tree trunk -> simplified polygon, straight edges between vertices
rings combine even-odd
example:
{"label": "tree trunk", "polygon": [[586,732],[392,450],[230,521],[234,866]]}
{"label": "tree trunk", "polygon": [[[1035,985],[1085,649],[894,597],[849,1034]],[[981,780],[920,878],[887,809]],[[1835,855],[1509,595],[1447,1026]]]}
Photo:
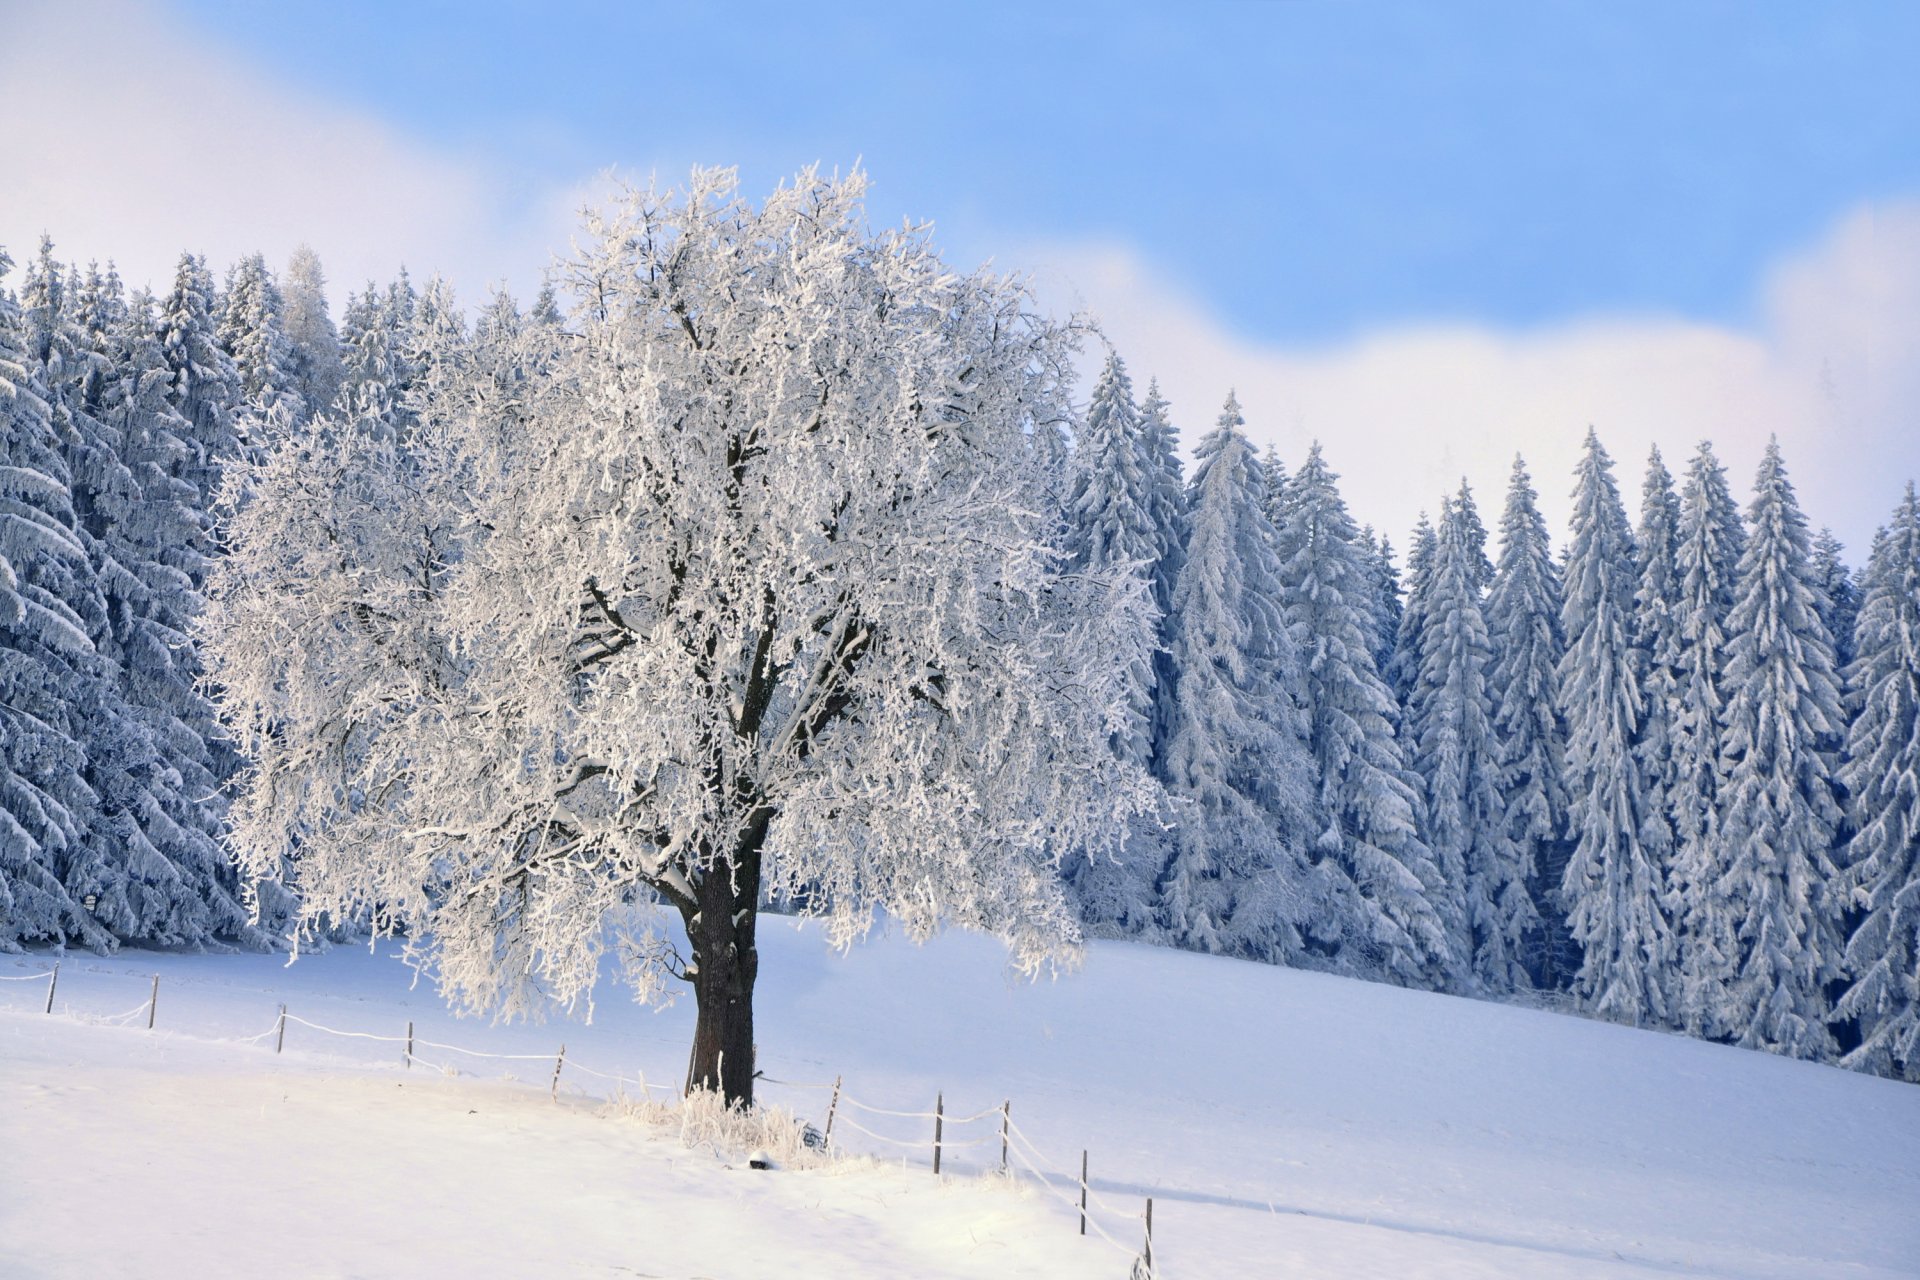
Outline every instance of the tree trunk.
{"label": "tree trunk", "polygon": [[696,998],[697,1018],[688,1079],[689,1089],[717,1089],[729,1106],[752,1107],[755,1046],[752,999],[758,966],[756,934],[759,887],[759,857],[766,821],[753,822],[738,840],[732,872],[723,864],[708,869],[697,888],[699,913],[686,920],[694,968],[690,975]]}

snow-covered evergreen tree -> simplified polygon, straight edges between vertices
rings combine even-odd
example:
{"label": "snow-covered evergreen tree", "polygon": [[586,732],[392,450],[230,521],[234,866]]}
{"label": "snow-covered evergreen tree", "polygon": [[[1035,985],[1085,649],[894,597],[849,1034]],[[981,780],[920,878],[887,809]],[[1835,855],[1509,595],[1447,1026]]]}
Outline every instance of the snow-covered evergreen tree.
{"label": "snow-covered evergreen tree", "polygon": [[1850,792],[1854,830],[1843,882],[1862,918],[1845,946],[1845,970],[1852,983],[1836,1005],[1835,1016],[1856,1023],[1861,1042],[1841,1060],[1849,1067],[1920,1083],[1920,497],[1910,482],[1902,501],[1873,549],[1857,626],[1858,656],[1848,675],[1848,701],[1852,716],[1841,777]]}
{"label": "snow-covered evergreen tree", "polygon": [[1739,566],[1723,684],[1726,699],[1725,780],[1721,813],[1726,854],[1723,895],[1733,915],[1737,951],[1715,1025],[1743,1045],[1801,1057],[1821,1058],[1833,1053],[1825,988],[1840,972],[1839,904],[1833,894],[1835,833],[1841,819],[1826,748],[1844,729],[1830,638],[1818,615],[1819,588],[1813,573],[1806,525],[1775,442],[1768,443],[1748,513],[1749,538]]}
{"label": "snow-covered evergreen tree", "polygon": [[1480,603],[1485,534],[1468,486],[1464,484],[1443,506],[1429,578],[1421,673],[1409,724],[1427,794],[1428,836],[1445,883],[1436,900],[1456,951],[1467,961],[1476,980],[1497,991],[1528,985],[1524,946],[1540,925],[1526,882],[1525,852],[1510,838],[1501,792],[1500,745],[1488,681],[1494,651]]}
{"label": "snow-covered evergreen tree", "polygon": [[1175,675],[1170,649],[1173,622],[1172,597],[1185,554],[1186,487],[1178,452],[1178,435],[1171,421],[1168,403],[1159,391],[1157,381],[1151,381],[1140,407],[1142,446],[1151,483],[1148,510],[1155,530],[1154,541],[1165,549],[1152,574],[1153,601],[1160,614],[1155,660],[1154,756],[1157,762],[1163,755],[1172,731]]}
{"label": "snow-covered evergreen tree", "polygon": [[1320,947],[1334,949],[1339,967],[1354,974],[1418,986],[1451,985],[1459,970],[1437,903],[1450,891],[1420,833],[1421,802],[1418,783],[1393,729],[1397,703],[1374,665],[1378,600],[1373,565],[1337,487],[1337,479],[1316,443],[1291,483],[1287,528],[1279,536],[1285,615],[1300,655],[1314,786],[1312,857],[1330,915],[1310,926]]}
{"label": "snow-covered evergreen tree", "polygon": [[304,421],[308,410],[300,392],[301,380],[296,353],[284,327],[282,294],[261,253],[244,256],[229,273],[223,297],[218,332],[221,345],[233,361],[248,420],[254,424],[252,445],[266,447],[266,436],[290,429]]}
{"label": "snow-covered evergreen tree", "polygon": [[[28,305],[40,313],[30,322],[10,292],[0,290],[0,517],[0,907],[0,947],[12,949],[31,941],[76,941],[101,948],[113,945],[112,935],[83,904],[86,893],[110,894],[113,887],[93,876],[88,844],[97,823],[99,799],[86,779],[89,763],[86,741],[99,691],[98,664],[86,619],[67,602],[92,597],[93,566],[72,510],[70,476],[49,403],[47,330],[55,321],[59,284],[43,263],[28,275]],[[0,274],[12,263],[0,252]]]}
{"label": "snow-covered evergreen tree", "polygon": [[1675,689],[1676,711],[1670,728],[1673,764],[1669,803],[1676,845],[1670,880],[1670,910],[1679,950],[1678,1021],[1693,1035],[1721,1036],[1726,1032],[1716,1020],[1736,955],[1733,908],[1724,895],[1725,848],[1721,838],[1725,764],[1726,713],[1724,683],[1728,641],[1727,620],[1734,604],[1737,569],[1745,547],[1745,533],[1722,466],[1704,440],[1690,462],[1682,494],[1675,558],[1679,597],[1674,611],[1680,630]]}
{"label": "snow-covered evergreen tree", "polygon": [[314,251],[303,243],[290,257],[281,282],[282,306],[282,326],[291,350],[295,383],[309,416],[327,411],[336,401],[344,375],[339,334],[329,312],[323,267]]}
{"label": "snow-covered evergreen tree", "polygon": [[[126,934],[161,943],[203,942],[214,935],[247,940],[258,936],[223,842],[226,805],[221,770],[230,767],[214,714],[201,686],[202,671],[190,630],[204,603],[198,586],[207,577],[208,514],[199,508],[197,491],[183,476],[191,453],[183,438],[188,426],[168,401],[172,375],[162,352],[150,297],[138,295],[115,339],[115,374],[106,416],[119,450],[112,483],[94,496],[97,541],[117,573],[101,575],[110,624],[100,648],[115,668],[137,752],[124,763],[134,861],[151,869],[143,923]],[[262,905],[270,918],[285,914],[285,900],[272,891]]]}
{"label": "snow-covered evergreen tree", "polygon": [[1677,543],[1681,512],[1671,477],[1656,446],[1650,453],[1641,496],[1640,522],[1635,536],[1637,585],[1634,601],[1634,647],[1641,704],[1636,746],[1647,803],[1647,819],[1643,827],[1643,848],[1647,858],[1660,868],[1669,893],[1666,904],[1670,922],[1675,904],[1671,894],[1676,844],[1671,807],[1677,784],[1674,725],[1681,714],[1679,688],[1681,669],[1682,622],[1678,612],[1681,598]]}
{"label": "snow-covered evergreen tree", "polygon": [[1573,846],[1562,884],[1571,930],[1584,953],[1573,987],[1586,1005],[1601,1014],[1637,1026],[1667,1022],[1674,941],[1664,908],[1664,869],[1646,848],[1650,809],[1635,749],[1641,703],[1633,653],[1634,546],[1608,455],[1590,429],[1579,465],[1564,576],[1562,624],[1568,647],[1559,669],[1563,713],[1568,732],[1567,773]]}
{"label": "snow-covered evergreen tree", "polygon": [[[1125,367],[1117,353],[1110,353],[1094,390],[1072,462],[1067,507],[1067,565],[1070,571],[1133,579],[1142,595],[1152,598],[1153,575],[1168,552],[1153,514],[1154,465]],[[1143,818],[1118,856],[1069,856],[1063,869],[1085,921],[1104,932],[1136,933],[1151,921],[1153,885],[1165,862],[1159,819]],[[1157,684],[1152,652],[1143,652],[1123,673],[1124,697],[1110,709],[1110,744],[1117,755],[1145,771],[1153,766],[1153,724]]]}
{"label": "snow-covered evergreen tree", "polygon": [[1548,988],[1566,985],[1578,968],[1579,954],[1567,926],[1561,890],[1568,850],[1569,799],[1565,778],[1566,735],[1559,708],[1561,704],[1559,666],[1566,650],[1561,618],[1563,595],[1559,571],[1551,554],[1547,529],[1524,461],[1516,455],[1501,523],[1501,549],[1484,611],[1495,654],[1488,680],[1494,697],[1493,718],[1499,753],[1499,794],[1509,840],[1540,924],[1525,950],[1532,981]]}
{"label": "snow-covered evergreen tree", "polygon": [[1833,639],[1837,669],[1844,669],[1854,657],[1853,635],[1860,606],[1860,591],[1853,574],[1843,560],[1844,548],[1830,528],[1823,527],[1813,539],[1812,548],[1813,575],[1821,593],[1817,601],[1819,617]]}
{"label": "snow-covered evergreen tree", "polygon": [[1384,674],[1403,711],[1410,705],[1418,681],[1432,562],[1435,554],[1435,533],[1427,513],[1422,511],[1412,535],[1404,583],[1404,594],[1392,657]]}
{"label": "snow-covered evergreen tree", "polygon": [[214,313],[214,285],[203,259],[184,253],[179,261],[172,290],[162,304],[158,335],[170,375],[169,402],[187,425],[183,441],[190,451],[179,474],[196,489],[199,510],[212,511],[226,466],[239,457],[243,445],[234,410],[241,400],[240,379],[232,359],[220,344]]}
{"label": "snow-covered evergreen tree", "polygon": [[1171,654],[1177,671],[1175,717],[1163,767],[1168,786],[1190,806],[1173,835],[1173,854],[1159,886],[1163,923],[1173,940],[1190,948],[1297,963],[1309,960],[1302,931],[1326,908],[1306,857],[1313,785],[1298,694],[1302,673],[1287,625],[1261,466],[1243,432],[1239,405],[1230,395],[1214,430],[1200,440],[1191,484],[1184,563],[1174,592]]}
{"label": "snow-covered evergreen tree", "polygon": [[1372,653],[1377,671],[1385,671],[1391,661],[1403,611],[1399,572],[1394,562],[1391,542],[1368,525],[1362,529],[1362,539],[1369,553],[1369,571],[1375,599],[1374,639]]}

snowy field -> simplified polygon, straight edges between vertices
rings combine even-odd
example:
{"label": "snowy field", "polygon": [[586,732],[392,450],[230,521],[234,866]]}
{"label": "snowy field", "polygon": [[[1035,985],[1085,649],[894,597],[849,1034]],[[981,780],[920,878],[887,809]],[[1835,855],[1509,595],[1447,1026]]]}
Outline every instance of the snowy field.
{"label": "snowy field", "polygon": [[[880,1109],[970,1115],[1011,1100],[1014,1121],[1064,1189],[1089,1149],[1092,1191],[1115,1208],[1097,1220],[1136,1248],[1143,1197],[1155,1199],[1155,1259],[1165,1277],[1920,1276],[1920,1089],[1825,1067],[1555,1015],[1131,945],[1095,944],[1076,975],[1032,986],[1007,977],[997,943],[959,934],[923,947],[881,938],[838,956],[809,928],[767,918],[759,1006],[760,1069],[802,1086],[844,1077],[848,1096]],[[766,1173],[605,1100],[613,1085],[571,1065],[669,1084],[683,1073],[693,1011],[602,1003],[592,1023],[499,1026],[449,1017],[398,961],[350,948],[309,956],[69,955],[50,1018],[42,982],[0,982],[0,1277],[203,1276],[1126,1277],[1130,1256],[1078,1227],[1074,1211],[1032,1181],[1001,1182],[996,1116],[947,1129],[949,1177],[931,1176],[931,1124],[842,1106],[835,1145],[877,1157]],[[437,1041],[535,1059],[486,1061],[419,1047],[420,1058],[461,1062],[459,1076],[402,1066],[399,1044],[328,1036],[292,1020],[278,1056],[270,1032],[281,1001],[293,1017],[345,1031]],[[762,1097],[823,1123],[825,1091],[766,1084]],[[0,979],[43,971],[43,956],[5,956]],[[152,974],[162,975],[155,1032],[144,1030]],[[549,1096],[555,1051],[568,1046],[557,1105]]]}

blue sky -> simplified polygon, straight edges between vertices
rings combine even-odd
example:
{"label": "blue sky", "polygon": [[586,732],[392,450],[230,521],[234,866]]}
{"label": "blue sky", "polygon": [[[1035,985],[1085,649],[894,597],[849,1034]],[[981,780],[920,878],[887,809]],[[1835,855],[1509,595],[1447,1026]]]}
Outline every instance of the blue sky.
{"label": "blue sky", "polygon": [[1030,272],[1040,306],[1094,314],[1141,384],[1158,378],[1190,443],[1236,388],[1253,437],[1295,460],[1320,439],[1358,515],[1400,535],[1465,477],[1494,509],[1516,450],[1531,463],[1550,521],[1562,519],[1575,455],[1590,424],[1616,456],[1630,507],[1650,447],[1677,465],[1711,437],[1740,489],[1776,434],[1815,524],[1831,523],[1858,555],[1920,465],[1920,82],[1920,4],[1553,2],[1062,4],[243,3],[239,0],[0,0],[0,241],[18,256],[48,230],[69,259],[115,259],[131,281],[165,284],[183,247],[224,265],[255,249],[280,263],[303,241],[319,251],[336,295],[407,268],[445,274],[470,302],[499,282],[524,295],[567,244],[581,202],[604,199],[603,170],[676,182],[695,164],[737,165],[751,197],[807,164],[867,166],[872,220],[933,219],[948,260]]}
{"label": "blue sky", "polygon": [[1757,272],[1859,202],[1920,190],[1920,5],[1550,3],[1027,5],[388,4],[365,0],[309,5],[177,0],[177,14],[280,76],[365,106],[416,134],[544,184],[612,165],[673,176],[695,162],[739,164],[752,191],[809,162],[846,166],[861,156],[876,179],[875,215],[933,217],[954,254],[1004,257],[1008,245],[1043,239],[1113,239],[1140,246],[1253,335],[1290,342],[1341,339],[1383,323],[1458,318],[1518,327],[1590,312],[1661,312],[1735,323],[1750,318]]}

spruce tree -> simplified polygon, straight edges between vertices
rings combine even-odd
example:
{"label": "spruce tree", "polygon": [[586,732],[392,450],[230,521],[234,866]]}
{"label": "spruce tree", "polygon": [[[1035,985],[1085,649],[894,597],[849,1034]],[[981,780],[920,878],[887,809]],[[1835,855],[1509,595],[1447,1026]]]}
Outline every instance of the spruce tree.
{"label": "spruce tree", "polygon": [[270,447],[274,438],[300,425],[308,413],[299,389],[301,380],[295,350],[284,329],[282,293],[260,253],[242,258],[228,275],[218,329],[220,344],[234,362],[241,399],[252,427],[249,443],[261,448]]}
{"label": "spruce tree", "polygon": [[1861,1042],[1842,1059],[1844,1066],[1920,1083],[1920,498],[1909,482],[1903,499],[1873,550],[1857,625],[1858,656],[1848,676],[1848,703],[1852,718],[1841,776],[1849,790],[1855,832],[1848,849],[1850,864],[1842,880],[1862,918],[1847,943],[1843,964],[1852,983],[1836,1005],[1835,1016],[1856,1023]]}
{"label": "spruce tree", "polygon": [[1420,834],[1421,804],[1418,782],[1394,733],[1395,699],[1374,665],[1379,596],[1370,559],[1337,487],[1337,479],[1316,444],[1292,482],[1288,523],[1280,539],[1286,617],[1302,659],[1308,739],[1314,769],[1313,852],[1332,914],[1313,926],[1319,946],[1334,949],[1342,970],[1408,985],[1436,987],[1452,984],[1459,969],[1437,904],[1450,890]]}
{"label": "spruce tree", "polygon": [[1390,541],[1383,535],[1378,535],[1370,524],[1362,529],[1362,537],[1369,554],[1369,571],[1375,601],[1372,655],[1377,671],[1385,671],[1391,661],[1403,611],[1399,573],[1394,561]]}
{"label": "spruce tree", "polygon": [[1823,527],[1814,538],[1812,546],[1813,573],[1820,590],[1817,606],[1820,618],[1834,640],[1836,668],[1842,670],[1851,662],[1854,655],[1853,636],[1861,602],[1859,588],[1851,571],[1843,560],[1844,548],[1830,529]]}
{"label": "spruce tree", "polygon": [[1496,991],[1529,984],[1523,950],[1540,923],[1527,887],[1523,851],[1510,839],[1500,790],[1500,748],[1488,678],[1494,651],[1480,602],[1485,533],[1468,486],[1463,482],[1458,494],[1444,504],[1430,574],[1421,671],[1411,727],[1427,792],[1428,835],[1447,886],[1437,900],[1459,953],[1468,959],[1475,979]]}
{"label": "spruce tree", "polygon": [[226,466],[241,455],[241,439],[234,408],[241,401],[240,379],[232,359],[220,344],[215,320],[213,281],[202,259],[183,253],[178,265],[172,290],[162,304],[158,336],[170,376],[167,399],[187,426],[183,441],[190,451],[179,474],[195,488],[199,510],[213,511]]}
{"label": "spruce tree", "polygon": [[300,245],[289,259],[282,281],[282,326],[290,347],[295,384],[309,417],[329,410],[337,398],[344,375],[339,336],[327,304],[324,272],[318,256],[307,245]]}
{"label": "spruce tree", "polygon": [[[46,379],[48,334],[57,302],[58,284],[43,266],[28,276],[29,303],[40,313],[31,324],[11,294],[0,289],[0,533],[0,756],[0,905],[0,948],[13,949],[33,941],[67,942],[109,949],[114,936],[84,904],[87,893],[113,914],[115,886],[96,877],[89,842],[96,832],[100,799],[89,784],[87,741],[99,692],[98,665],[86,618],[68,603],[89,597],[94,569],[73,513],[69,470],[56,430]],[[0,274],[12,263],[0,251]]]}
{"label": "spruce tree", "polygon": [[1727,1033],[1717,1019],[1735,960],[1734,912],[1725,895],[1725,850],[1721,835],[1725,776],[1727,621],[1734,604],[1737,569],[1745,548],[1745,533],[1722,466],[1704,440],[1690,463],[1683,491],[1675,557],[1679,594],[1674,612],[1681,632],[1676,665],[1676,710],[1671,727],[1672,779],[1669,800],[1676,845],[1670,884],[1670,907],[1679,953],[1678,1021],[1691,1034],[1719,1039]]}
{"label": "spruce tree", "polygon": [[1738,570],[1724,682],[1727,702],[1722,820],[1727,859],[1723,876],[1737,950],[1717,1024],[1741,1044],[1799,1057],[1824,1058],[1834,1051],[1824,987],[1838,976],[1841,953],[1838,905],[1833,899],[1833,844],[1840,817],[1825,745],[1844,729],[1831,640],[1818,615],[1819,588],[1813,574],[1807,529],[1775,441],[1769,441],[1748,512],[1749,539]]}
{"label": "spruce tree", "polygon": [[1641,705],[1636,745],[1648,809],[1642,843],[1647,856],[1661,871],[1668,888],[1666,908],[1672,920],[1671,876],[1676,848],[1673,830],[1672,801],[1677,785],[1674,725],[1680,714],[1679,697],[1682,646],[1677,541],[1681,512],[1671,477],[1656,446],[1650,453],[1641,498],[1640,522],[1635,536],[1637,585],[1634,601],[1634,648]]}
{"label": "spruce tree", "polygon": [[1383,674],[1394,691],[1403,715],[1412,700],[1417,683],[1422,650],[1422,631],[1425,623],[1431,568],[1435,552],[1435,534],[1427,513],[1422,511],[1412,534],[1404,584],[1404,596],[1391,660]]}
{"label": "spruce tree", "polygon": [[1200,440],[1191,484],[1184,563],[1175,589],[1172,655],[1177,674],[1174,723],[1164,767],[1169,788],[1190,807],[1174,834],[1172,856],[1158,886],[1164,927],[1175,941],[1190,948],[1296,963],[1310,961],[1301,931],[1326,911],[1306,856],[1313,781],[1298,696],[1299,661],[1285,622],[1272,531],[1264,509],[1265,483],[1236,402],[1230,395],[1215,430]]}
{"label": "spruce tree", "polygon": [[1155,657],[1155,707],[1153,733],[1156,773],[1172,731],[1175,676],[1170,650],[1173,619],[1172,595],[1184,561],[1185,545],[1186,488],[1178,452],[1178,434],[1171,422],[1168,402],[1161,396],[1157,382],[1151,382],[1140,408],[1142,443],[1150,484],[1148,509],[1157,544],[1165,548],[1152,573],[1153,600],[1160,612],[1160,640]]}
{"label": "spruce tree", "polygon": [[1567,777],[1571,797],[1570,826],[1575,842],[1561,886],[1572,934],[1582,947],[1583,961],[1572,986],[1585,1004],[1599,1014],[1634,1025],[1659,1025],[1669,1018],[1668,982],[1673,956],[1672,934],[1663,907],[1663,869],[1645,847],[1651,812],[1634,747],[1641,705],[1633,652],[1634,543],[1606,452],[1590,429],[1579,467],[1565,568],[1562,626],[1569,646],[1559,668],[1563,714],[1568,728]]}
{"label": "spruce tree", "polygon": [[1551,554],[1547,529],[1523,460],[1516,455],[1501,524],[1501,548],[1484,613],[1496,649],[1489,682],[1494,695],[1493,720],[1499,748],[1499,792],[1509,842],[1540,923],[1527,948],[1528,969],[1536,986],[1561,987],[1573,979],[1580,955],[1566,924],[1567,913],[1561,894],[1568,851],[1569,798],[1565,778],[1566,731],[1561,716],[1559,667],[1566,649],[1561,623],[1563,593],[1559,571]]}
{"label": "spruce tree", "polygon": [[[1074,459],[1067,503],[1069,567],[1078,572],[1134,580],[1141,594],[1152,596],[1152,575],[1167,552],[1152,514],[1153,464],[1123,362],[1117,354],[1109,355],[1093,393]],[[1164,862],[1158,821],[1150,818],[1141,821],[1119,856],[1068,857],[1067,880],[1085,922],[1103,932],[1128,933],[1140,931],[1150,910],[1151,887]],[[1113,708],[1110,745],[1118,756],[1146,770],[1152,766],[1156,675],[1149,650],[1127,674],[1124,703]]]}

